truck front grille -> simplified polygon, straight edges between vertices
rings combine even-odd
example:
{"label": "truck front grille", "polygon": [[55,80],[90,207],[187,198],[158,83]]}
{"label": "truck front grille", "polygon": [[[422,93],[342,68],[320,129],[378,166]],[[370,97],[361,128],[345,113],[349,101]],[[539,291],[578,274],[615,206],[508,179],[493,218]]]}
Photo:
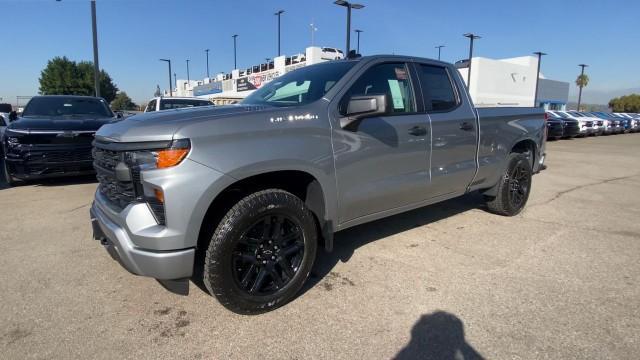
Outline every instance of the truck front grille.
{"label": "truck front grille", "polygon": [[133,181],[120,181],[116,178],[115,171],[116,165],[121,162],[123,153],[94,147],[93,151],[94,165],[99,183],[99,191],[109,200],[112,205],[121,210],[136,200],[134,185]]}

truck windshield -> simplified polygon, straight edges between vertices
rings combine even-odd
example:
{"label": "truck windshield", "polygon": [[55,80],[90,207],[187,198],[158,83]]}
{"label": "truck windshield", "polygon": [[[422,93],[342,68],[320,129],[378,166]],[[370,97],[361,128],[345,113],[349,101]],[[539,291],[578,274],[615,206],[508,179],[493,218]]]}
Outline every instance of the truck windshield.
{"label": "truck windshield", "polygon": [[324,96],[333,86],[343,76],[355,65],[355,61],[336,61],[305,67],[288,73],[271,81],[250,95],[242,101],[243,104],[260,105],[268,105],[281,107],[308,104],[317,100]]}
{"label": "truck windshield", "polygon": [[35,97],[31,99],[25,108],[22,117],[29,117],[48,116],[61,117],[67,116],[70,117],[78,116],[87,117],[113,117],[114,115],[108,107],[104,100],[96,98],[88,98],[60,97],[56,96],[54,97]]}

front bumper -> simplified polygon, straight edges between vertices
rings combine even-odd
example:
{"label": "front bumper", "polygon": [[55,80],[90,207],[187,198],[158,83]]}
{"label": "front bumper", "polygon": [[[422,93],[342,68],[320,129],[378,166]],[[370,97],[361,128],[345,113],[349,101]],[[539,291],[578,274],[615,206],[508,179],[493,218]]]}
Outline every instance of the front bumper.
{"label": "front bumper", "polygon": [[7,148],[5,155],[5,159],[9,172],[13,177],[24,180],[76,175],[91,174],[95,173],[92,164],[90,147],[82,146],[47,146],[29,145],[24,148],[17,149]]}
{"label": "front bumper", "polygon": [[168,280],[188,278],[192,275],[195,253],[195,248],[166,251],[159,251],[144,249],[135,246],[128,231],[122,226],[110,219],[106,212],[98,202],[94,201],[90,211],[91,220],[95,239],[100,240],[109,254],[131,273],[138,275],[151,277],[161,280]]}

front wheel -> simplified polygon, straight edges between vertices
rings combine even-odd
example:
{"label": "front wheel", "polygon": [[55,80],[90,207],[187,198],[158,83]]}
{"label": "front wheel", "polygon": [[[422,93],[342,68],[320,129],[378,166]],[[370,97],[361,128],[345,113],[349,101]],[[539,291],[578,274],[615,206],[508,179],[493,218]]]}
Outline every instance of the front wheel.
{"label": "front wheel", "polygon": [[487,199],[487,204],[489,211],[499,215],[510,216],[516,215],[522,211],[528,199],[531,187],[532,179],[532,174],[531,163],[529,159],[525,154],[519,153],[511,153],[508,157],[506,170],[499,182],[496,196]]}
{"label": "front wheel", "polygon": [[209,292],[217,298],[223,306],[234,312],[244,314],[253,314],[269,311],[290,301],[303,286],[311,270],[317,249],[317,232],[314,218],[301,199],[290,193],[279,189],[270,189],[251,194],[239,201],[226,215],[217,226],[207,250],[205,260],[203,281]]}
{"label": "front wheel", "polygon": [[13,186],[17,185],[17,181],[12,177],[9,171],[6,161],[3,161],[3,172],[4,178],[6,182],[9,186]]}

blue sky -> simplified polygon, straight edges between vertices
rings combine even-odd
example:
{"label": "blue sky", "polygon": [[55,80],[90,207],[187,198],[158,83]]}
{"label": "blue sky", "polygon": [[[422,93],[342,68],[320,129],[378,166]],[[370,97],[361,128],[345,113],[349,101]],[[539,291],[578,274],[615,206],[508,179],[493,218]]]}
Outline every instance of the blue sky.
{"label": "blue sky", "polygon": [[[465,58],[468,51],[468,40],[461,36],[466,32],[474,32],[483,36],[475,45],[475,55],[494,58],[521,56],[537,51],[549,53],[543,60],[542,69],[545,77],[572,82],[579,73],[578,63],[587,63],[591,81],[585,92],[604,92],[640,87],[640,1],[620,0],[531,0],[527,1],[497,0],[472,1],[380,0],[360,0],[366,7],[353,13],[353,28],[362,29],[361,50],[363,54],[393,53],[430,57],[437,57],[436,45],[444,44],[443,60],[454,61]],[[229,71],[233,66],[233,49],[232,34],[238,34],[238,67],[244,68],[275,56],[277,51],[275,10],[282,9],[282,50],[287,54],[301,52],[311,41],[309,24],[313,21],[318,29],[315,35],[316,45],[345,48],[345,9],[332,4],[331,0],[216,1],[209,0],[97,0],[100,64],[112,77],[120,89],[126,91],[136,102],[144,102],[153,95],[157,84],[164,88],[168,82],[166,65],[158,58],[171,58],[178,78],[186,78],[186,58],[190,59],[191,78],[205,77],[205,48],[210,48],[210,72]],[[4,44],[0,57],[0,97],[13,103],[16,95],[36,95],[40,72],[50,58],[64,55],[74,60],[92,60],[90,5],[88,0],[0,0],[0,43]]]}

